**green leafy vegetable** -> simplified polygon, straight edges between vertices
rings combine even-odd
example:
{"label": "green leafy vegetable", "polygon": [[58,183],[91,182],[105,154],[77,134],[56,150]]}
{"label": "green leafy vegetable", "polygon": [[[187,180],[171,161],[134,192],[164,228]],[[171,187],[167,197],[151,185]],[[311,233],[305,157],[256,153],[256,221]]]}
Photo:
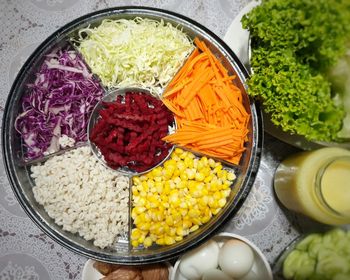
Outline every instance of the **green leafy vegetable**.
{"label": "green leafy vegetable", "polygon": [[106,19],[98,26],[93,28],[89,27],[79,31],[78,48],[81,53],[93,72],[99,76],[104,86],[109,87],[121,87],[134,86],[147,88],[156,93],[160,94],[162,90],[176,73],[184,61],[194,48],[192,40],[183,32],[169,23],[138,17],[130,20],[122,19],[116,20]]}
{"label": "green leafy vegetable", "polygon": [[346,115],[343,121],[343,125],[342,129],[338,132],[337,136],[340,138],[350,138],[350,46],[347,52],[338,62],[334,67],[332,67],[328,73],[328,77],[332,85],[332,92],[336,93],[335,98],[334,97],[335,102],[339,107],[343,105]]}
{"label": "green leafy vegetable", "polygon": [[262,0],[261,4],[242,18],[243,27],[250,31],[252,51],[251,65],[254,73],[249,81],[249,93],[263,100],[264,110],[271,115],[272,122],[288,132],[304,135],[309,140],[331,141],[337,139],[337,133],[342,127],[342,121],[345,115],[342,105],[336,102],[333,97],[330,83],[326,77],[326,73],[344,54],[346,50],[346,44],[350,37],[350,4],[348,0]]}

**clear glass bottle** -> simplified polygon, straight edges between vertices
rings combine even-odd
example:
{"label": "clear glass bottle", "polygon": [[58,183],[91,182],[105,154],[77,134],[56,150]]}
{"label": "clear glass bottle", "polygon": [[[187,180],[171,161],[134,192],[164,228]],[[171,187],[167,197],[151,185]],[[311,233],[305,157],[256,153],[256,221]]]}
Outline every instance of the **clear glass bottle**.
{"label": "clear glass bottle", "polygon": [[283,161],[278,167],[275,174],[274,183],[275,192],[282,204],[289,209],[301,213],[314,219],[322,223],[333,225],[347,224],[350,223],[350,151],[340,148],[328,147],[317,150],[299,153],[291,156]]}

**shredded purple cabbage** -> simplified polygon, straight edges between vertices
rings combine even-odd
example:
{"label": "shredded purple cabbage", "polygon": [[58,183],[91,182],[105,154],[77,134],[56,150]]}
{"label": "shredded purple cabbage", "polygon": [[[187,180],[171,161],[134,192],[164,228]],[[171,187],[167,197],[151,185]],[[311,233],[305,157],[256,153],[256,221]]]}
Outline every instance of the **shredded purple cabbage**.
{"label": "shredded purple cabbage", "polygon": [[59,49],[48,55],[41,68],[34,83],[27,85],[28,89],[22,100],[22,113],[18,115],[15,121],[15,128],[20,134],[23,140],[25,160],[32,160],[57,151],[61,148],[59,140],[62,136],[68,137],[76,143],[87,141],[87,126],[90,115],[94,107],[103,95],[103,90],[97,79],[90,73],[86,65],[80,56],[76,51],[69,49]]}

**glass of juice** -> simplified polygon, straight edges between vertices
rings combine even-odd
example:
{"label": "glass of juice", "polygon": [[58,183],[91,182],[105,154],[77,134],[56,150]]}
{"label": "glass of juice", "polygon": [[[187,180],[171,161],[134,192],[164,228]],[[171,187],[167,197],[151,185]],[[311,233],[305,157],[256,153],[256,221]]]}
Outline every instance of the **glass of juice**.
{"label": "glass of juice", "polygon": [[324,224],[335,225],[346,224],[350,223],[350,151],[345,149],[332,147],[328,147],[312,151],[303,152],[293,155],[282,161],[275,172],[274,183],[274,187],[277,197],[285,207],[310,217]]}

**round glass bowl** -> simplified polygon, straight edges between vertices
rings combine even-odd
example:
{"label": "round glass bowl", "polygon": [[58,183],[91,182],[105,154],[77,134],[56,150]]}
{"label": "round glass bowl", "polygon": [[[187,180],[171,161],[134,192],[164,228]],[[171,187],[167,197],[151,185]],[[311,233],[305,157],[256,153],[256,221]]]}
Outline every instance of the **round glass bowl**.
{"label": "round glass bowl", "polygon": [[[111,167],[109,163],[105,159],[99,148],[91,139],[91,134],[94,127],[98,122],[101,117],[99,112],[105,108],[104,104],[116,102],[117,98],[120,97],[121,99],[121,103],[125,103],[125,94],[142,94],[147,95],[152,98],[159,100],[159,98],[151,94],[149,90],[140,88],[131,87],[129,88],[122,88],[115,90],[113,90],[103,97],[96,105],[90,116],[87,130],[88,134],[88,141],[90,145],[92,151],[97,158],[107,167],[125,174],[134,175],[140,175],[146,173],[159,166],[168,158],[174,149],[174,145],[172,145],[167,149],[168,151],[164,158],[160,158],[157,162],[144,170],[138,171],[132,169],[127,166],[121,166],[117,168]],[[175,118],[174,117],[172,123],[168,125],[168,135],[174,132],[176,128]],[[151,108],[154,106],[148,103],[148,107]],[[161,152],[159,150],[158,153],[154,155],[157,155]]]}
{"label": "round glass bowl", "polygon": [[[7,100],[3,118],[2,145],[5,165],[9,180],[20,204],[31,219],[47,234],[58,243],[69,249],[86,257],[111,263],[128,264],[142,264],[162,261],[173,258],[197,246],[209,238],[217,228],[237,212],[247,196],[256,176],[259,167],[262,143],[262,125],[260,111],[246,93],[246,80],[248,76],[247,72],[235,55],[221,39],[204,27],[192,20],[174,13],[158,9],[139,7],[118,7],[95,12],[79,18],[62,27],[44,41],[27,60],[17,76]],[[77,38],[79,30],[88,27],[96,27],[105,19],[133,19],[137,17],[146,18],[165,22],[177,27],[187,34],[190,39],[198,38],[204,41],[210,50],[214,53],[231,75],[237,76],[234,82],[242,93],[242,101],[246,111],[250,114],[248,140],[245,144],[246,149],[238,166],[229,166],[223,163],[224,167],[234,170],[236,178],[231,187],[231,191],[226,204],[217,215],[213,216],[210,221],[206,223],[174,244],[166,246],[153,245],[147,248],[132,248],[130,240],[130,234],[132,227],[131,215],[129,215],[129,231],[125,237],[120,237],[114,246],[103,249],[95,246],[78,235],[65,231],[50,218],[44,208],[36,201],[32,190],[34,183],[30,175],[30,167],[32,162],[23,162],[23,144],[20,136],[14,128],[15,119],[21,112],[21,101],[26,91],[26,85],[32,83],[47,54],[54,49],[70,45],[73,39]],[[129,204],[130,206],[132,193],[130,189]],[[105,89],[105,94],[112,89]],[[38,161],[46,161],[45,157]]]}

